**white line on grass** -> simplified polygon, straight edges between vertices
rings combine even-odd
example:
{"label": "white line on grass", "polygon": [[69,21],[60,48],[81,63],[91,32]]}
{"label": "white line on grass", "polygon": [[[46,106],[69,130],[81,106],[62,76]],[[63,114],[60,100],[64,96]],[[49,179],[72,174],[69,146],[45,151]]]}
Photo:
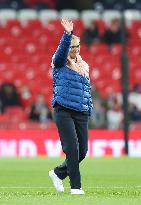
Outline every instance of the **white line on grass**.
{"label": "white line on grass", "polygon": [[[11,189],[9,188],[14,189],[54,189],[54,187],[41,186],[37,187],[39,186],[0,186],[0,189]],[[88,187],[84,187],[87,189],[119,189],[134,188],[141,188],[141,185],[133,186],[129,185],[131,186],[127,186],[127,185],[125,186],[102,186]],[[69,189],[71,187],[64,187]]]}

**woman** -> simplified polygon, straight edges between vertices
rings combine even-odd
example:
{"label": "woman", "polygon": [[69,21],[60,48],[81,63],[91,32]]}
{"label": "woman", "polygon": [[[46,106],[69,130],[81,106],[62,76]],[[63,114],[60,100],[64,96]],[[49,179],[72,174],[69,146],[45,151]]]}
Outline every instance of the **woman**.
{"label": "woman", "polygon": [[73,25],[72,21],[66,20],[62,20],[61,23],[65,31],[58,47],[53,57],[52,63],[53,71],[53,95],[53,105],[55,113],[56,122],[60,138],[63,151],[66,155],[66,159],[63,164],[50,171],[49,174],[57,191],[60,192],[64,192],[62,180],[69,176],[70,180],[71,194],[85,194],[81,187],[81,178],[79,168],[79,164],[85,157],[87,152],[88,146],[88,119],[92,109],[92,100],[90,92],[89,68],[87,63],[83,61],[80,55],[80,39],[72,34],[73,30]]}

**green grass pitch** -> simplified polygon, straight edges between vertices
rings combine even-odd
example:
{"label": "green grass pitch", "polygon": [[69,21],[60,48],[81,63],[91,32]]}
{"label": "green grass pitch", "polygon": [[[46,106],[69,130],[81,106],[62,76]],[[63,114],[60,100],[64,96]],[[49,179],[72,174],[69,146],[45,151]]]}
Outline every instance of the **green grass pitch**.
{"label": "green grass pitch", "polygon": [[56,193],[51,181],[48,176],[48,171],[62,162],[64,160],[60,158],[0,158],[0,205],[68,205],[141,205],[141,158],[130,158],[124,157],[122,158],[86,158],[81,164],[81,169],[83,189],[85,190],[86,194],[83,196],[71,196],[70,193],[69,181],[67,178],[64,182],[65,189],[65,193],[61,194]]}

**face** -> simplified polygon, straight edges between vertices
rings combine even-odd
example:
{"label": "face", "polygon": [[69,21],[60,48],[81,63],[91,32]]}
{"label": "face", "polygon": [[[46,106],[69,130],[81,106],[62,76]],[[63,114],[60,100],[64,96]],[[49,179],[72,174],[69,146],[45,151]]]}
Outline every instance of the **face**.
{"label": "face", "polygon": [[70,51],[69,52],[69,56],[73,59],[75,59],[78,54],[79,56],[80,50],[80,42],[79,38],[75,37],[74,37],[71,42]]}
{"label": "face", "polygon": [[120,27],[120,21],[118,20],[113,20],[112,24],[111,25],[111,30],[113,31],[117,31]]}
{"label": "face", "polygon": [[45,100],[43,95],[38,95],[36,99],[36,102],[39,103],[44,103]]}

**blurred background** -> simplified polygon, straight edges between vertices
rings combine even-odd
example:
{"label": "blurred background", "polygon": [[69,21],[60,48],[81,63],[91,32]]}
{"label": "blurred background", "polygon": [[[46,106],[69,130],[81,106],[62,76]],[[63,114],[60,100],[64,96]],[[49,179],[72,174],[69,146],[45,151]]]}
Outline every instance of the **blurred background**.
{"label": "blurred background", "polygon": [[126,139],[128,130],[141,130],[141,34],[141,0],[58,0],[0,0],[0,130],[41,130],[56,129],[53,112],[51,104],[52,98],[52,76],[51,59],[58,45],[63,32],[60,22],[60,18],[68,18],[73,20],[74,24],[74,34],[80,36],[81,40],[81,55],[90,67],[90,75],[92,87],[92,93],[94,105],[94,112],[91,117],[88,128],[102,130],[126,130],[125,137]]}
{"label": "blurred background", "polygon": [[[141,108],[141,0],[0,0],[0,205],[30,205],[57,205],[76,205],[80,204],[87,205],[91,204],[118,205],[137,205],[141,204]],[[57,48],[64,31],[59,23],[62,18],[68,18],[73,20],[74,24],[74,34],[80,36],[81,40],[81,57],[89,64],[92,89],[91,89],[94,107],[92,115],[89,122],[89,136],[87,157],[81,165],[82,181],[83,187],[86,192],[85,197],[73,197],[69,196],[69,179],[65,180],[64,184],[65,188],[65,194],[57,194],[48,175],[48,171],[60,164],[64,157],[55,121],[52,105],[52,70],[51,65],[52,57]]]}

